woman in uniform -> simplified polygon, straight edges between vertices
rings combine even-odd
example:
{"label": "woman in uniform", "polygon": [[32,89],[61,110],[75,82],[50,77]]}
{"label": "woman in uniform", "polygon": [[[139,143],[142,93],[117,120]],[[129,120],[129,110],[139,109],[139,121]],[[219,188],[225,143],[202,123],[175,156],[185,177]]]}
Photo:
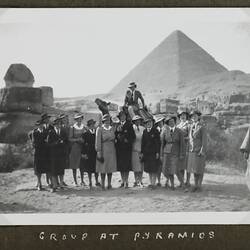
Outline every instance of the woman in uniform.
{"label": "woman in uniform", "polygon": [[34,149],[34,172],[37,178],[37,190],[41,191],[42,189],[43,191],[41,179],[42,174],[48,173],[48,167],[46,164],[45,160],[46,154],[46,150],[45,152],[44,147],[45,141],[42,133],[43,125],[43,124],[41,120],[38,120],[35,125],[36,127],[29,135],[33,145]]}
{"label": "woman in uniform", "polygon": [[95,178],[96,186],[100,186],[100,184],[98,181],[98,173],[96,173],[96,159],[95,140],[96,134],[95,123],[97,122],[92,119],[91,119],[87,121],[87,125],[88,129],[83,135],[84,145],[83,143],[82,154],[82,160],[81,164],[83,165],[83,171],[88,173],[89,182],[89,186],[91,189],[92,185],[92,175],[94,172]]}
{"label": "woman in uniform", "polygon": [[62,188],[63,186],[63,181],[64,171],[66,167],[67,161],[67,153],[68,135],[65,130],[62,130],[60,125],[61,123],[61,117],[60,119],[59,117],[54,120],[53,125],[54,125],[54,129],[50,130],[49,134],[48,135],[48,143],[50,147],[51,164],[51,168],[52,184],[51,192],[55,192],[58,187],[58,177],[59,179],[59,187]]}
{"label": "woman in uniform", "polygon": [[201,191],[201,188],[204,174],[205,166],[205,158],[207,146],[207,134],[206,130],[205,125],[200,122],[201,112],[197,111],[191,111],[190,116],[192,120],[192,125],[190,126],[189,137],[189,148],[188,161],[187,172],[191,174],[192,173],[194,174],[194,178],[195,182],[194,189],[193,187],[192,192]]}
{"label": "woman in uniform", "polygon": [[144,122],[146,123],[146,127],[143,132],[142,138],[141,149],[142,157],[144,164],[144,171],[148,173],[149,175],[150,184],[149,187],[154,189],[156,186],[156,180],[157,174],[159,170],[160,150],[160,134],[158,130],[153,126],[153,119],[149,118]]}
{"label": "woman in uniform", "polygon": [[179,161],[183,159],[184,157],[184,137],[182,131],[178,128],[176,126],[177,117],[175,116],[169,116],[165,119],[166,123],[169,127],[170,128],[163,131],[162,137],[161,148],[162,146],[161,153],[162,151],[163,165],[162,170],[164,175],[168,178],[169,178],[171,185],[171,190],[175,190],[174,179],[174,175],[177,174],[177,167],[179,163]]}
{"label": "woman in uniform", "polygon": [[81,161],[81,157],[83,142],[83,135],[86,131],[86,128],[82,121],[83,121],[83,116],[82,114],[79,114],[75,115],[74,120],[76,121],[74,125],[70,128],[70,132],[69,139],[71,144],[71,148],[69,158],[70,169],[72,169],[74,182],[75,186],[78,186],[77,179],[77,169],[80,169],[81,179],[81,185],[84,185],[84,182],[83,177],[84,173],[80,167]]}
{"label": "woman in uniform", "polygon": [[143,164],[142,160],[141,147],[142,135],[145,128],[141,125],[142,119],[140,116],[136,115],[135,115],[132,120],[133,124],[133,127],[135,135],[135,139],[132,145],[132,169],[134,173],[135,182],[134,183],[134,187],[139,186],[139,187],[143,187],[142,179],[143,175]]}
{"label": "woman in uniform", "polygon": [[[155,126],[158,131],[159,131],[160,135],[161,135],[164,128],[164,123],[165,117],[163,116],[158,117],[155,121]],[[161,184],[161,180],[162,166],[162,162],[160,162],[159,170],[157,174],[157,186],[159,186],[160,188]]]}
{"label": "woman in uniform", "polygon": [[179,160],[179,163],[177,169],[177,176],[179,180],[181,188],[182,187],[183,187],[184,182],[185,184],[186,187],[190,187],[190,173],[188,173],[186,174],[187,176],[186,181],[185,183],[184,181],[185,175],[185,171],[187,170],[188,150],[188,144],[189,144],[188,140],[190,123],[189,122],[189,114],[187,110],[180,110],[179,109],[178,116],[180,120],[179,124],[176,126],[183,132],[184,140],[184,155],[183,159]]}
{"label": "woman in uniform", "polygon": [[131,156],[132,158],[132,143],[134,142],[135,138],[135,133],[132,125],[130,121],[127,120],[127,117],[124,111],[120,111],[118,118],[120,119],[120,123],[117,128],[115,132],[116,140],[115,146],[116,146],[117,168],[118,171],[120,171],[122,180],[121,187],[129,188],[128,187],[128,181],[129,173],[132,169]]}
{"label": "woman in uniform", "polygon": [[101,174],[101,185],[103,190],[105,190],[105,182],[106,176],[107,174],[108,182],[108,189],[111,189],[112,187],[111,183],[112,179],[112,173],[117,171],[117,166],[116,154],[115,145],[115,133],[114,128],[110,125],[111,123],[111,119],[110,115],[106,114],[102,117],[102,126],[98,127],[96,133],[96,137],[95,146],[97,154],[96,169],[97,172]]}

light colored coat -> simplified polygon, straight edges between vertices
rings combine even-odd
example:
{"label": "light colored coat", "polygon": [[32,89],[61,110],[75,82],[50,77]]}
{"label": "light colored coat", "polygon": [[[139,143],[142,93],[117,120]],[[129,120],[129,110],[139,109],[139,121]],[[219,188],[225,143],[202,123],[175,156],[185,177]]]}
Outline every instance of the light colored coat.
{"label": "light colored coat", "polygon": [[96,139],[95,144],[96,152],[101,154],[104,158],[104,162],[103,163],[97,160],[96,163],[96,172],[101,173],[112,173],[116,171],[117,171],[117,161],[116,156],[115,141],[115,137],[114,128],[110,126],[110,129],[106,129],[102,126],[103,127],[98,127],[96,131]]}
{"label": "light colored coat", "polygon": [[198,122],[197,124],[193,124],[190,126],[189,137],[189,151],[192,152],[200,153],[205,154],[207,149],[207,134],[205,126]]}
{"label": "light colored coat", "polygon": [[187,171],[190,173],[200,174],[204,174],[205,166],[205,156],[207,148],[207,134],[205,126],[199,122],[191,125],[189,133],[189,147],[188,162]]}

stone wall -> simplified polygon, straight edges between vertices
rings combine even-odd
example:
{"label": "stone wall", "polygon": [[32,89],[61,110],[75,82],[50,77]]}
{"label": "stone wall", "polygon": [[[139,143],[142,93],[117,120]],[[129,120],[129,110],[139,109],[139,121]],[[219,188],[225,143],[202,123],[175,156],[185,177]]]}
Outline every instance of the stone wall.
{"label": "stone wall", "polygon": [[42,111],[41,93],[41,89],[37,88],[21,87],[23,88],[17,87],[13,87],[11,88],[6,88],[0,89],[0,112],[11,112],[18,111],[22,112],[23,111],[37,113],[41,113]]}

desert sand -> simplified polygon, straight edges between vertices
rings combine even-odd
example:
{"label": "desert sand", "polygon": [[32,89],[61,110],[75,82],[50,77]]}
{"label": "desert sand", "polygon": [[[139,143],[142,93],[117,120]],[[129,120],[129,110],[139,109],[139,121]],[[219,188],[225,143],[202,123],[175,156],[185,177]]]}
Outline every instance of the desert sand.
{"label": "desert sand", "polygon": [[[173,191],[169,190],[162,186],[152,190],[147,187],[141,188],[137,187],[133,188],[133,173],[130,171],[130,189],[119,188],[120,182],[120,177],[119,173],[115,173],[113,179],[113,190],[102,191],[99,187],[94,186],[91,191],[88,186],[84,187],[73,187],[71,170],[66,170],[65,181],[68,185],[68,187],[55,193],[50,193],[48,188],[44,184],[45,191],[37,191],[35,187],[36,179],[33,173],[33,169],[27,169],[17,170],[11,173],[0,173],[0,213],[74,213],[97,212],[178,212],[221,211],[250,211],[250,193],[245,182],[245,175],[237,170],[224,167],[220,165],[208,164],[206,173],[204,177],[203,191],[198,193],[186,192],[180,189]],[[144,185],[148,186],[148,176],[144,172]],[[162,185],[166,179],[162,176]],[[88,182],[86,174],[84,182]]]}

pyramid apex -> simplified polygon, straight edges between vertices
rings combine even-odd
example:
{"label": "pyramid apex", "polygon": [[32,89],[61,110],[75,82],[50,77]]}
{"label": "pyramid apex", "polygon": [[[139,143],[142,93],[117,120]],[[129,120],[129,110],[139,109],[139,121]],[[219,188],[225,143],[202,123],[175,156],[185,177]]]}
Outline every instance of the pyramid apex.
{"label": "pyramid apex", "polygon": [[176,30],[172,32],[172,34],[171,32],[169,36],[173,35],[178,36],[182,35],[187,36],[184,34],[185,33],[180,30]]}

